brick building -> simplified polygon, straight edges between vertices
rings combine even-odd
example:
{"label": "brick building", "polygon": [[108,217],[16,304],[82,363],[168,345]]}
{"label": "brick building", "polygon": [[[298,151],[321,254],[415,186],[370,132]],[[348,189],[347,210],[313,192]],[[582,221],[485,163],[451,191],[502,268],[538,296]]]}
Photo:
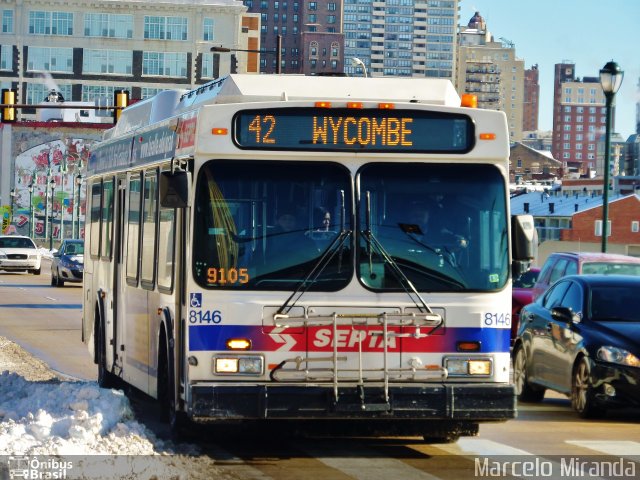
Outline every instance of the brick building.
{"label": "brick building", "polygon": [[550,156],[550,152],[542,152],[529,147],[521,143],[515,143],[511,148],[510,152],[509,175],[511,183],[519,183],[527,181],[532,181],[549,180],[555,178],[561,178],[563,174],[563,163]]}
{"label": "brick building", "polygon": [[[608,218],[610,231],[608,242],[614,244],[640,244],[640,197],[634,194],[615,199],[609,202]],[[600,242],[602,238],[602,203],[579,212],[573,215],[571,228],[565,229],[561,232],[561,240],[566,241]]]}

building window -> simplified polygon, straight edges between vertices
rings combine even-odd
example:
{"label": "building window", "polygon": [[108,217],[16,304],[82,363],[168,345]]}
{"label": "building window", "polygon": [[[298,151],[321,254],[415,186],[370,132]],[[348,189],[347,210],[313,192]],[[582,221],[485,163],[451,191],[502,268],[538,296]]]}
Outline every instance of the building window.
{"label": "building window", "polygon": [[85,49],[83,53],[83,73],[88,74],[119,74],[132,75],[132,69],[133,55],[131,51],[115,50],[93,50]]}
{"label": "building window", "polygon": [[316,11],[317,9],[317,2],[309,2],[308,7],[308,9],[312,11]]}
{"label": "building window", "polygon": [[187,57],[186,53],[180,53],[150,52],[143,52],[142,74],[150,76],[179,77],[186,78],[187,74]]}
{"label": "building window", "polygon": [[172,40],[183,41],[187,40],[187,21],[186,17],[171,17],[149,16],[144,16],[144,38],[149,39]]}
{"label": "building window", "polygon": [[2,10],[2,33],[6,33],[10,34],[14,33],[14,12],[11,10]]}
{"label": "building window", "polygon": [[0,70],[6,70],[13,71],[13,45],[0,45]]}
{"label": "building window", "polygon": [[328,2],[327,7],[328,11],[336,11],[337,9],[337,4],[333,2],[329,3]]}
{"label": "building window", "polygon": [[88,37],[97,37],[131,39],[133,36],[133,16],[124,14],[88,13],[84,15],[84,35]]}
{"label": "building window", "polygon": [[638,221],[631,221],[631,232],[634,233],[638,233],[640,230],[640,222]]}
{"label": "building window", "polygon": [[207,54],[206,53],[202,55],[202,65],[201,78],[214,78],[218,77],[219,73],[219,55],[211,53]]}
{"label": "building window", "polygon": [[[40,83],[28,83],[27,88],[26,103],[31,105],[41,103],[47,98],[50,91],[47,85]],[[66,85],[58,85],[58,92],[67,100],[72,99],[72,92],[71,85]]]}
{"label": "building window", "polygon": [[[596,220],[594,225],[595,227],[595,236],[602,236],[602,228],[603,224],[602,220]],[[609,219],[607,222],[607,237],[611,236],[611,222]]]}
{"label": "building window", "polygon": [[93,85],[82,85],[82,102],[92,102],[99,98],[103,97],[108,99],[110,101],[112,100],[114,95],[114,91],[121,90],[127,90],[131,91],[131,87],[123,86],[94,85]]}
{"label": "building window", "polygon": [[214,39],[214,20],[211,18],[205,18],[203,22],[203,41],[213,41]]}
{"label": "building window", "polygon": [[31,47],[28,47],[28,54],[27,71],[41,71],[67,73],[73,73],[73,48]]}
{"label": "building window", "polygon": [[38,35],[48,35],[73,36],[73,14],[65,12],[33,11],[29,11],[29,34]]}

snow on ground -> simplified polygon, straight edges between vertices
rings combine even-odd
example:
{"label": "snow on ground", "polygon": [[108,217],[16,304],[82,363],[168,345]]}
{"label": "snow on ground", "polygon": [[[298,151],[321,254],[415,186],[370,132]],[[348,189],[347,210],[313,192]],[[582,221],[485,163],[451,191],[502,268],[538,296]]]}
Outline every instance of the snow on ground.
{"label": "snow on ground", "polygon": [[[67,468],[66,478],[187,478],[184,458],[194,458],[198,452],[197,447],[187,444],[174,445],[171,441],[163,441],[135,419],[129,400],[120,390],[100,389],[96,382],[70,381],[55,374],[46,365],[9,340],[0,336],[0,455],[10,456],[7,465],[10,475],[19,459],[53,458],[55,462],[29,464],[52,473],[54,469]],[[4,478],[0,464],[0,478]]]}

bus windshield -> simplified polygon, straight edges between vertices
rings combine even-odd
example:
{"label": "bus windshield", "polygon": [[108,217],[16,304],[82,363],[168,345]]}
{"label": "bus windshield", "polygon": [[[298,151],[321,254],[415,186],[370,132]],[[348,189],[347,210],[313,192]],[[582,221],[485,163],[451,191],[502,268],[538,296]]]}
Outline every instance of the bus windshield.
{"label": "bus windshield", "polygon": [[209,162],[200,170],[196,187],[192,265],[194,277],[201,287],[214,289],[295,290],[304,282],[305,291],[335,291],[344,287],[353,276],[352,243],[352,185],[350,173],[343,165],[327,162],[270,162],[214,160]]}
{"label": "bus windshield", "polygon": [[509,272],[507,215],[504,180],[496,167],[488,165],[423,164],[375,163],[362,166],[358,175],[360,189],[358,221],[358,274],[363,285],[374,290],[406,290],[409,281],[419,291],[452,291],[467,290],[482,291],[500,289],[505,285]]}

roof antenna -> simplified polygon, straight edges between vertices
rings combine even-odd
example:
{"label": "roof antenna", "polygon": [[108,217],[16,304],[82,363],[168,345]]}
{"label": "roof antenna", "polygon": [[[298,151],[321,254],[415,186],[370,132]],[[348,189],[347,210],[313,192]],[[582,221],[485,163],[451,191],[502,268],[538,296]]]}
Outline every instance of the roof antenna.
{"label": "roof antenna", "polygon": [[281,95],[281,101],[288,101],[288,97],[286,93],[286,92],[283,91]]}

